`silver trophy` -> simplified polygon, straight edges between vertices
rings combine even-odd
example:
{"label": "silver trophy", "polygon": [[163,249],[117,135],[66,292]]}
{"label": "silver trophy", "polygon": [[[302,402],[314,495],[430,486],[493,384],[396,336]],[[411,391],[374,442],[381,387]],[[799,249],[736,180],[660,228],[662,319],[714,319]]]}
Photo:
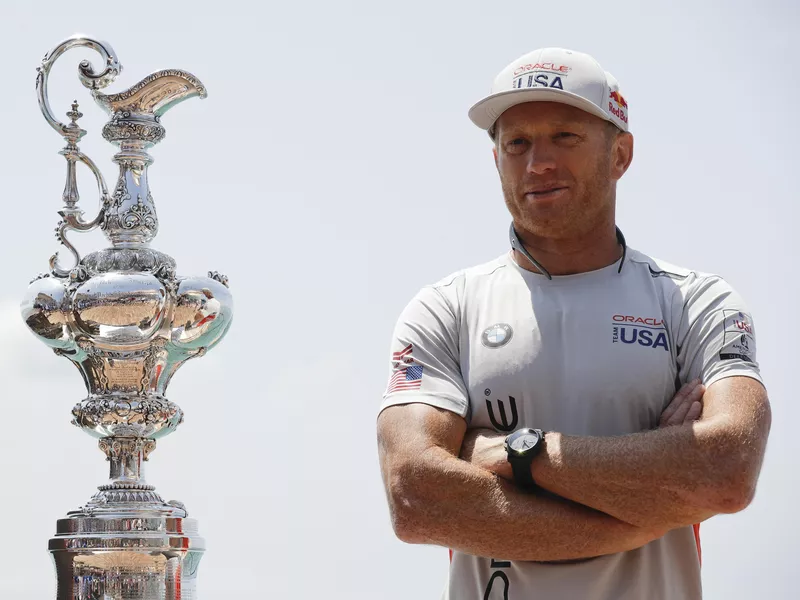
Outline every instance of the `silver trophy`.
{"label": "silver trophy", "polygon": [[[97,439],[110,464],[110,480],[82,507],[57,522],[57,532],[48,544],[57,570],[57,600],[186,600],[196,598],[195,586],[198,564],[206,547],[195,522],[180,502],[166,501],[144,479],[143,464],[155,448],[157,439],[173,432],[184,418],[180,407],[165,397],[168,382],[185,361],[203,355],[223,338],[232,321],[232,301],[226,277],[211,271],[207,277],[179,277],[174,258],[149,247],[159,228],[155,206],[148,183],[149,148],[166,136],[160,119],[170,108],[191,97],[206,97],[206,89],[195,76],[178,69],[157,71],[124,91],[107,95],[100,91],[114,81],[122,68],[110,44],[76,35],[55,47],[42,61],[36,82],[39,103],[46,120],[67,142],[60,154],[67,160],[67,175],[56,238],[71,252],[74,264],[66,268],[55,254],[50,260],[50,271],[32,280],[21,308],[24,320],[36,336],[79,369],[89,394],[72,409],[72,423]],[[76,101],[67,115],[69,124],[60,123],[48,105],[47,79],[54,62],[67,50],[81,45],[99,52],[104,63],[98,72],[88,60],[79,63],[78,78],[110,117],[101,134],[120,149],[113,159],[120,171],[114,189],[110,193],[99,169],[77,146],[86,133],[77,123],[82,114]],[[95,217],[86,221],[80,208],[75,170],[78,163],[86,165],[96,177],[101,206]],[[111,246],[81,257],[67,238],[68,231],[83,232],[101,228]]]}

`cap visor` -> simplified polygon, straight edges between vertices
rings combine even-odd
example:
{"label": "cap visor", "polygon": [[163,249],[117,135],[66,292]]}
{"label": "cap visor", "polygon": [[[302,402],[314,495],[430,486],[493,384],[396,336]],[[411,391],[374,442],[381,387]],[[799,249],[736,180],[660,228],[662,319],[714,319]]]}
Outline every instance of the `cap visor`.
{"label": "cap visor", "polygon": [[482,129],[488,130],[503,112],[516,105],[529,102],[542,102],[546,101],[566,104],[585,111],[606,121],[610,121],[608,115],[592,102],[571,92],[549,88],[541,87],[537,88],[509,90],[491,95],[478,102],[470,109],[468,114],[473,123]]}

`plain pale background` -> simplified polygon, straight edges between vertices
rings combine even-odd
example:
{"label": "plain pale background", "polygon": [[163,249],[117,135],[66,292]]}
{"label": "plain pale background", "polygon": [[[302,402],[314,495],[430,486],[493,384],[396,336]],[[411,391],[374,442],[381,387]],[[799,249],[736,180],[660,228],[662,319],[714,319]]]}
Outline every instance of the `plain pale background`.
{"label": "plain pale background", "polygon": [[[447,574],[447,550],[400,544],[391,532],[377,461],[374,421],[387,376],[390,333],[400,310],[421,286],[460,268],[492,259],[505,251],[508,221],[486,135],[467,120],[467,108],[486,93],[495,74],[515,57],[540,46],[561,46],[590,53],[621,82],[636,140],[635,161],[619,187],[619,222],[631,246],[677,264],[724,275],[747,299],[756,320],[759,361],[773,401],[774,424],[756,501],[742,514],[714,518],[702,527],[706,598],[796,598],[798,408],[791,383],[796,371],[797,207],[794,186],[798,161],[798,4],[789,0],[640,2],[459,2],[183,2],[119,6],[108,2],[3,3],[0,24],[3,208],[0,314],[3,435],[0,439],[0,468],[3,474],[0,597],[27,600],[54,597],[55,582],[46,544],[58,518],[85,502],[108,475],[94,441],[69,424],[71,407],[86,394],[77,371],[27,332],[17,311],[29,280],[48,266],[65,173],[61,138],[42,120],[34,93],[35,69],[45,52],[76,31],[110,41],[125,69],[110,91],[123,90],[159,68],[185,68],[207,84],[209,99],[187,101],[164,117],[167,139],[152,150],[151,184],[162,228],[153,246],[176,257],[181,275],[219,270],[229,275],[236,304],[234,325],[222,345],[180,370],[167,392],[186,412],[186,423],[152,454],[146,475],[166,499],[181,499],[198,520],[209,549],[200,567],[199,592],[204,600],[240,597],[437,599]],[[76,49],[60,59],[51,78],[52,106],[62,116],[78,97],[88,134],[81,146],[114,185],[113,147],[99,137],[104,115],[76,79],[77,63],[95,53]],[[86,169],[80,173],[84,209],[94,215],[97,191]],[[96,231],[77,240],[84,254],[104,245]]]}

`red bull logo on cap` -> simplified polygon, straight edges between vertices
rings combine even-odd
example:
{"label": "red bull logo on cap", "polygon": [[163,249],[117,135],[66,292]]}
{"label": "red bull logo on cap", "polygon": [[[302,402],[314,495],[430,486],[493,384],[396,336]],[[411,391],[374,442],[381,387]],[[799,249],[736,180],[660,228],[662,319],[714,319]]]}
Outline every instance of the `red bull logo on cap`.
{"label": "red bull logo on cap", "polygon": [[610,91],[610,98],[614,100],[618,106],[628,109],[628,105],[623,96],[617,91]]}
{"label": "red bull logo on cap", "polygon": [[621,94],[617,90],[609,92],[610,99],[608,106],[608,111],[627,124],[628,122],[626,111],[628,107],[627,103]]}

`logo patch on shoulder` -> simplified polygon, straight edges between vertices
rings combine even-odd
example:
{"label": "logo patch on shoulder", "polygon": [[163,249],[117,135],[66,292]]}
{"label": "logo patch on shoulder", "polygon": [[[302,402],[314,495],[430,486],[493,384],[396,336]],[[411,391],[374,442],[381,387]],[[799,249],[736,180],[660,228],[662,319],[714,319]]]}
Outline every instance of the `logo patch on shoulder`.
{"label": "logo patch on shoulder", "polygon": [[491,326],[484,331],[481,337],[481,341],[483,345],[489,348],[498,348],[507,344],[513,336],[513,328],[509,325],[504,323],[500,323]]}
{"label": "logo patch on shoulder", "polygon": [[723,310],[724,320],[724,331],[720,355],[720,359],[738,359],[754,363],[754,358],[756,351],[756,346],[752,319],[747,313],[733,310]]}

